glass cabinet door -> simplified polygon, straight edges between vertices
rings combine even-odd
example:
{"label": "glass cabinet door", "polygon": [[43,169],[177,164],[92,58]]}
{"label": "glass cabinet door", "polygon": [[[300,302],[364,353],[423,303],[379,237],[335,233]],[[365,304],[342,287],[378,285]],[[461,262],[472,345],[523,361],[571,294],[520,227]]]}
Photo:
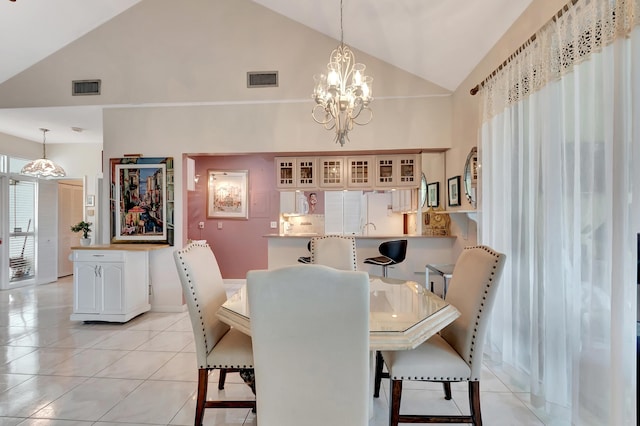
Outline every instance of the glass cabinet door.
{"label": "glass cabinet door", "polygon": [[320,186],[326,188],[341,188],[345,186],[343,168],[344,170],[344,158],[340,157],[330,158],[332,157],[321,157],[320,162],[320,169],[321,175]]}
{"label": "glass cabinet door", "polygon": [[316,159],[313,157],[308,157],[304,158],[296,158],[296,188],[312,188],[317,187],[317,180]]}
{"label": "glass cabinet door", "polygon": [[277,180],[276,184],[277,188],[294,188],[295,186],[294,169],[295,171],[295,158],[276,157],[275,161],[276,168]]}
{"label": "glass cabinet door", "polygon": [[361,156],[357,157],[347,157],[347,187],[354,188],[367,188],[373,186],[373,172],[375,157],[373,156]]}

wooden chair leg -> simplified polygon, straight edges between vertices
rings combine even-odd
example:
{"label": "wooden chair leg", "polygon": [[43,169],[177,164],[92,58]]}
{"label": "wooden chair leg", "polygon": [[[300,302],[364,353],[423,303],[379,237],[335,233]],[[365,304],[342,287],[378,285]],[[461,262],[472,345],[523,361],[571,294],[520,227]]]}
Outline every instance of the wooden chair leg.
{"label": "wooden chair leg", "polygon": [[205,406],[207,396],[208,378],[208,371],[205,367],[198,370],[198,385],[196,406],[196,410],[194,424],[196,426],[200,426],[202,425]]}
{"label": "wooden chair leg", "polygon": [[389,426],[398,426],[400,414],[400,410],[402,389],[402,380],[395,380],[391,379],[391,394],[390,415],[390,419]]}
{"label": "wooden chair leg", "polygon": [[224,388],[226,378],[227,370],[228,369],[220,369],[218,385],[218,389],[221,390],[225,389]]}
{"label": "wooden chair leg", "polygon": [[481,412],[480,403],[480,385],[479,381],[469,381],[469,395],[470,411],[474,426],[482,426]]}
{"label": "wooden chair leg", "polygon": [[375,369],[374,392],[374,398],[378,398],[379,396],[382,377],[384,361],[380,351],[376,351]]}
{"label": "wooden chair leg", "polygon": [[451,388],[451,382],[442,382],[444,390],[445,396],[445,400],[450,400],[452,399]]}

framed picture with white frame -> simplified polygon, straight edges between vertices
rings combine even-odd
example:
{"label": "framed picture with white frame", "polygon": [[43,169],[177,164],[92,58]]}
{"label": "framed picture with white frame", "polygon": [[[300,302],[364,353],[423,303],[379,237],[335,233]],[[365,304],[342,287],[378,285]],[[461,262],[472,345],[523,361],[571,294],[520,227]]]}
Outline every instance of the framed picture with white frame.
{"label": "framed picture with white frame", "polygon": [[208,170],[207,212],[207,218],[248,219],[248,170],[236,170],[232,171],[218,170]]}

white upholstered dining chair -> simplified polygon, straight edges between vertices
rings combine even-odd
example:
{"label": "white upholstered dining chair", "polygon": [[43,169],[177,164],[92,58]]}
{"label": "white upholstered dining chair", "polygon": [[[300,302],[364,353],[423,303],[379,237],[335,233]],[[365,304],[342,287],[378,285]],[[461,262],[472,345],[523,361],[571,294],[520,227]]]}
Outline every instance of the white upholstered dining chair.
{"label": "white upholstered dining chair", "polygon": [[209,372],[218,368],[221,374],[219,384],[219,390],[224,387],[224,376],[228,370],[235,371],[253,369],[253,358],[251,338],[220,321],[216,315],[217,310],[227,299],[222,277],[214,254],[207,243],[196,242],[174,252],[174,257],[188,309],[194,335],[198,368],[198,381],[195,420],[194,425],[199,426],[202,422],[205,408],[255,408],[255,400],[249,399],[232,401],[228,400],[217,401],[207,400]]}
{"label": "white upholstered dining chair", "polygon": [[309,264],[292,266],[268,271],[251,271],[246,274],[253,344],[257,402],[257,423],[261,426],[367,426],[369,416],[369,281],[367,272],[343,271],[320,265]]}
{"label": "white upholstered dining chair", "polygon": [[[381,353],[388,370],[391,383],[390,426],[396,426],[402,422],[419,423],[445,423],[463,422],[481,426],[482,422],[480,404],[480,379],[482,364],[484,342],[489,318],[497,291],[499,279],[505,262],[505,255],[497,252],[486,246],[465,247],[456,263],[445,300],[457,308],[461,314],[455,321],[414,350],[404,351],[385,351]],[[404,380],[431,381],[444,383],[446,400],[451,398],[450,382],[468,382],[470,411],[470,416],[405,415],[400,413],[402,386]],[[375,387],[379,386],[378,379]]]}
{"label": "white upholstered dining chair", "polygon": [[356,241],[354,237],[334,235],[328,235],[320,237],[313,237],[311,240],[311,263],[329,266],[335,269],[357,271]]}

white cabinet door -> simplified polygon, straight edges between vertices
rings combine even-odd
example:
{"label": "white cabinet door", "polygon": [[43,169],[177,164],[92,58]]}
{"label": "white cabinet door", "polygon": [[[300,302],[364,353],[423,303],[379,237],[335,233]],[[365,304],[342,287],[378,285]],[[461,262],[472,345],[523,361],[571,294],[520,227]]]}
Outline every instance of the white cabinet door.
{"label": "white cabinet door", "polygon": [[302,158],[296,158],[295,161],[296,166],[295,173],[295,184],[296,188],[305,189],[311,189],[317,187],[317,182],[318,176],[316,164],[317,164],[315,157],[304,157]]}
{"label": "white cabinet door", "polygon": [[295,188],[296,181],[295,180],[295,175],[296,159],[287,157],[275,157],[276,175],[276,184],[277,188],[291,188],[291,189]]}
{"label": "white cabinet door", "polygon": [[360,156],[358,157],[348,157],[346,165],[347,169],[347,187],[352,188],[360,188],[367,189],[373,187],[374,180],[375,156]]}
{"label": "white cabinet door", "polygon": [[329,188],[340,189],[345,187],[344,158],[342,157],[320,157],[319,163],[320,175],[320,181],[319,186],[323,188]]}
{"label": "white cabinet door", "polygon": [[85,262],[76,262],[74,266],[74,285],[75,289],[74,296],[74,313],[100,313],[100,302],[99,298],[101,292],[100,287],[101,287],[98,276],[98,271],[99,265],[95,263]]}
{"label": "white cabinet door", "polygon": [[124,298],[124,263],[105,263],[100,266],[100,273],[103,303],[101,312],[105,314],[121,314],[125,313]]}

